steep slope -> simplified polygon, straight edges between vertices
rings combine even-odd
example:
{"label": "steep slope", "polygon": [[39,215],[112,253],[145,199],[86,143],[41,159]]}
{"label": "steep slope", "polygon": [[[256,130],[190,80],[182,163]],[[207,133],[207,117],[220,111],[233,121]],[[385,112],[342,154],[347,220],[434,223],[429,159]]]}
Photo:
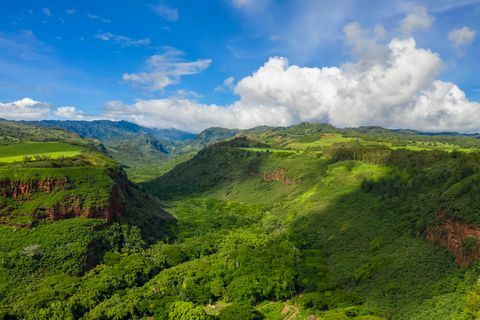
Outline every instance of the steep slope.
{"label": "steep slope", "polygon": [[[171,230],[176,220],[163,210],[158,200],[130,182],[120,166],[99,149],[99,145],[63,130],[49,129],[8,122],[0,122],[3,141],[0,150],[0,318],[22,318],[26,316],[22,303],[34,303],[35,298],[29,294],[41,296],[36,285],[46,281],[72,276],[72,282],[60,282],[59,286],[75,282],[75,278],[93,268],[104,260],[106,253],[138,250],[148,243],[172,237]],[[13,307],[15,301],[20,303]]]}

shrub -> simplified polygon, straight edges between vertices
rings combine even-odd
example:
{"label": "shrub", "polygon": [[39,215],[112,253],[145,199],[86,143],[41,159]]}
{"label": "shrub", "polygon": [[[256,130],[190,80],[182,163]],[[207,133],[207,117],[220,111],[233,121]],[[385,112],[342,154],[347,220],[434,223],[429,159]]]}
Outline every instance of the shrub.
{"label": "shrub", "polygon": [[219,320],[240,320],[238,319],[247,320],[260,320],[266,318],[261,313],[250,305],[246,304],[234,303],[221,310],[219,316]]}
{"label": "shrub", "polygon": [[202,307],[196,307],[193,303],[189,302],[181,301],[177,301],[172,304],[168,315],[170,320],[207,320],[210,318],[205,312]]}

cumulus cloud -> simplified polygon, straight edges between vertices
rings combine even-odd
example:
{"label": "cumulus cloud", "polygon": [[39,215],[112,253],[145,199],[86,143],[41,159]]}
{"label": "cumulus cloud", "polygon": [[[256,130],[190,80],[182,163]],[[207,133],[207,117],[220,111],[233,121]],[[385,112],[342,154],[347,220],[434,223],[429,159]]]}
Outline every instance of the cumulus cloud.
{"label": "cumulus cloud", "polygon": [[215,93],[220,93],[222,92],[233,91],[235,87],[234,81],[235,83],[235,78],[233,77],[228,77],[223,81],[222,85],[217,86],[214,90]]}
{"label": "cumulus cloud", "polygon": [[365,62],[371,60],[378,61],[381,57],[388,53],[388,48],[383,45],[380,45],[377,40],[382,38],[386,35],[386,31],[382,26],[377,26],[374,30],[375,37],[370,37],[359,22],[353,22],[346,25],[343,30],[345,35],[346,44],[351,48],[353,53],[357,58],[361,59]]}
{"label": "cumulus cloud", "polygon": [[16,101],[4,103],[0,102],[0,118],[11,120],[31,120],[54,119],[92,120],[99,118],[97,117],[87,114],[73,106],[63,106],[56,108],[50,104],[45,102],[39,101],[29,98],[24,98]]}
{"label": "cumulus cloud", "polygon": [[226,107],[215,105],[200,104],[194,101],[185,99],[153,99],[151,100],[139,100],[130,105],[126,105],[119,101],[110,101],[105,107],[105,111],[104,116],[110,119],[125,120],[134,122],[149,127],[173,128],[184,129],[194,132],[198,132],[206,128],[214,126],[219,126],[232,128],[253,126],[262,124],[271,125],[289,125],[294,119],[290,118],[290,114],[287,109],[283,110],[279,107],[272,108],[268,106],[257,105],[253,106],[237,103]]}
{"label": "cumulus cloud", "polygon": [[127,47],[132,46],[137,47],[144,46],[148,46],[151,44],[151,40],[147,38],[141,39],[134,39],[126,36],[118,35],[114,34],[110,32],[103,32],[105,33],[100,33],[95,36],[95,38],[104,41],[113,41],[113,42],[118,44],[123,47]]}
{"label": "cumulus cloud", "polygon": [[122,77],[124,81],[130,81],[145,86],[148,90],[155,91],[163,90],[167,86],[178,83],[181,77],[187,75],[191,75],[199,73],[205,70],[211,64],[212,60],[208,59],[202,59],[194,61],[188,61],[183,58],[185,52],[172,48],[166,48],[164,53],[154,55],[148,58],[146,62],[145,71],[137,73],[125,73]]}
{"label": "cumulus cloud", "polygon": [[163,4],[158,4],[160,5],[153,6],[152,9],[155,13],[164,19],[168,21],[172,21],[173,22],[178,20],[179,18],[179,13],[177,9],[174,9],[167,6]]}
{"label": "cumulus cloud", "polygon": [[54,116],[58,118],[66,119],[79,120],[87,120],[91,118],[92,117],[88,116],[82,111],[73,106],[64,106],[56,109],[53,113]]}
{"label": "cumulus cloud", "polygon": [[[345,38],[348,45],[354,52],[354,61],[335,67],[303,67],[291,64],[284,57],[272,57],[253,73],[234,84],[234,79],[227,79],[223,85],[232,86],[239,100],[226,106],[197,102],[195,96],[183,93],[173,97],[161,99],[138,100],[132,103],[117,101],[108,102],[99,118],[131,121],[150,127],[176,128],[196,132],[212,126],[235,128],[248,128],[261,125],[284,126],[304,121],[327,122],[339,127],[367,125],[379,125],[390,128],[408,128],[429,131],[449,131],[472,132],[480,130],[480,104],[467,99],[464,92],[454,84],[436,79],[444,64],[439,56],[430,50],[418,47],[413,37],[395,38],[383,44],[378,41],[378,32],[365,30],[359,23],[352,23],[345,28]],[[160,90],[173,83],[177,83],[182,76],[200,72],[208,67],[210,60],[185,61],[183,52],[171,48],[162,53],[148,58],[144,72],[124,75],[124,80],[136,82],[148,86],[152,90]],[[16,119],[35,119],[48,117],[77,118],[90,117],[73,107],[61,107],[52,112],[50,105],[29,99],[0,104],[0,117]]]}
{"label": "cumulus cloud", "polygon": [[401,33],[405,36],[410,36],[414,31],[423,29],[427,29],[431,26],[435,19],[434,17],[430,15],[425,7],[417,6],[412,8],[411,12],[404,18],[400,21],[399,26]]}
{"label": "cumulus cloud", "polygon": [[13,102],[4,103],[0,102],[0,118],[15,120],[36,120],[46,118],[49,114],[51,109],[51,105],[47,103],[38,101],[28,98],[24,98]]}
{"label": "cumulus cloud", "polygon": [[472,43],[476,35],[476,31],[472,30],[465,26],[464,27],[450,31],[448,34],[448,38],[454,46],[461,46],[468,45]]}
{"label": "cumulus cloud", "polygon": [[[238,102],[225,106],[209,105],[185,99],[167,99],[139,100],[129,106],[117,101],[108,103],[105,114],[110,118],[130,120],[151,127],[171,127],[193,131],[199,131],[211,126],[219,126],[235,128],[248,128],[260,125],[272,125],[276,126],[289,125],[302,121],[327,122],[339,127],[369,125],[380,125],[391,128],[408,128],[432,131],[452,130],[466,132],[476,131],[480,129],[480,104],[468,100],[463,92],[454,84],[435,79],[442,67],[442,61],[438,55],[426,49],[418,48],[415,41],[411,38],[405,39],[394,39],[384,46],[384,54],[376,56],[376,60],[369,58],[367,63],[363,59],[337,67],[321,68],[289,65],[287,58],[272,57],[253,74],[240,80],[234,89],[239,98]],[[351,35],[357,35],[360,26],[356,25]],[[359,35],[351,39],[363,39]]]}

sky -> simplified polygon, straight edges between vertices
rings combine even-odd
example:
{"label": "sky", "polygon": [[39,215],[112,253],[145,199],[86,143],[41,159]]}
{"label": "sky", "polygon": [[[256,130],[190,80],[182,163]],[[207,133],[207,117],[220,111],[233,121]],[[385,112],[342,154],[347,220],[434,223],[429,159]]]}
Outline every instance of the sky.
{"label": "sky", "polygon": [[368,125],[434,131],[480,132],[480,39],[480,0],[420,0],[416,1],[324,0],[171,0],[133,1],[93,0],[77,1],[20,0],[3,2],[0,12],[0,117],[14,120],[65,119],[82,120],[106,119],[131,121],[148,127],[173,128],[196,133],[209,127],[249,128],[261,125],[286,126],[304,121],[324,122],[341,127]]}

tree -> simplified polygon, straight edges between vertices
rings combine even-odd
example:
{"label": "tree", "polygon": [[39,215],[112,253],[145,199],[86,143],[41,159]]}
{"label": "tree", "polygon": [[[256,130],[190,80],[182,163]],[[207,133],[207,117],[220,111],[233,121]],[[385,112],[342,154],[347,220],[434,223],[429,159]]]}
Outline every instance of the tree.
{"label": "tree", "polygon": [[221,310],[219,316],[219,320],[240,320],[238,319],[247,320],[261,320],[265,318],[261,313],[250,305],[237,303],[234,303]]}
{"label": "tree", "polygon": [[177,301],[172,304],[170,309],[169,316],[169,320],[208,320],[209,316],[205,312],[202,307],[196,307],[193,303],[189,302],[181,301]]}

